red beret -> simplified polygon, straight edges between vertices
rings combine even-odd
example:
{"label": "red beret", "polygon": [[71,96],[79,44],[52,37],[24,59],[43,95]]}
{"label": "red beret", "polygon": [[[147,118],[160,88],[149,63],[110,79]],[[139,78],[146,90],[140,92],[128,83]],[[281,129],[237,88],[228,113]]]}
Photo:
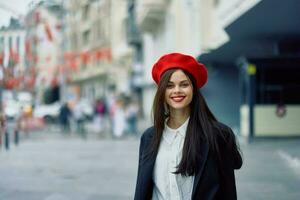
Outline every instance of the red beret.
{"label": "red beret", "polygon": [[163,73],[168,70],[171,69],[181,69],[190,73],[195,79],[197,83],[197,87],[200,88],[207,82],[207,70],[204,64],[197,62],[196,59],[191,56],[182,54],[180,53],[172,53],[164,55],[154,64],[154,65],[152,69],[152,77],[154,81],[158,84]]}

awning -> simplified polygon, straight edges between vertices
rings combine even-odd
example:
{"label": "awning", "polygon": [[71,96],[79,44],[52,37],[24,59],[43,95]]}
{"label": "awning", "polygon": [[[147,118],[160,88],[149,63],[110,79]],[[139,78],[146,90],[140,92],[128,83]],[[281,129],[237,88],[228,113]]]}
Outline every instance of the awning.
{"label": "awning", "polygon": [[249,57],[261,57],[278,55],[279,53],[276,45],[282,42],[291,41],[300,41],[300,11],[299,13],[300,4],[300,0],[263,0],[227,27],[225,29],[230,38],[230,41],[217,49],[205,54],[200,55],[198,58],[199,62],[208,63],[233,64],[240,56]]}

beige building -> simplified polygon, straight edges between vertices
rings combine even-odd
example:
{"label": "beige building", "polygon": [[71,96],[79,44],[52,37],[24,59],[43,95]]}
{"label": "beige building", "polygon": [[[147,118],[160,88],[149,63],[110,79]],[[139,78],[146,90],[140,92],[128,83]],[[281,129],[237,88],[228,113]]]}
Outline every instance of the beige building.
{"label": "beige building", "polygon": [[128,5],[127,1],[121,0],[111,0],[111,32],[112,30],[111,39],[112,51],[114,68],[112,73],[115,78],[114,81],[117,87],[117,91],[120,92],[130,94],[130,81],[129,83],[130,75],[130,71],[132,67],[133,59],[133,48],[128,45],[126,36],[127,32],[127,18],[128,20],[127,13],[128,15],[127,9]]}
{"label": "beige building", "polygon": [[61,21],[62,11],[60,4],[49,4],[46,2],[40,2],[40,3],[32,5],[25,18],[26,28],[26,40],[27,50],[26,54],[27,64],[35,74],[35,88],[36,104],[51,103],[59,100],[59,94],[53,94],[58,92],[58,88],[61,82],[60,77],[60,72],[62,69],[62,53],[61,49],[62,41],[62,25]]}
{"label": "beige building", "polygon": [[71,55],[73,61],[73,68],[71,65],[69,87],[77,87],[79,92],[78,97],[85,98],[92,102],[97,98],[105,96],[113,90],[117,93],[122,92],[128,92],[128,72],[131,61],[132,53],[125,40],[126,26],[127,5],[126,1],[118,0],[89,1],[87,0],[68,0],[65,5],[67,11],[65,29],[65,36],[67,43],[65,53]]}

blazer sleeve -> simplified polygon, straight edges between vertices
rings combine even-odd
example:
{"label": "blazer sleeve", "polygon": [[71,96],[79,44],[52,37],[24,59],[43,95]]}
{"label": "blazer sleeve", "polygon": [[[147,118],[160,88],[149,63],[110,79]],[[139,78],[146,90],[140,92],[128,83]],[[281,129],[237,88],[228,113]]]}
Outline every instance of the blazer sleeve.
{"label": "blazer sleeve", "polygon": [[137,178],[135,192],[134,198],[135,200],[139,199],[140,194],[141,190],[140,192],[141,183],[140,182],[142,178],[141,175],[141,166],[143,153],[144,143],[144,134],[143,134],[140,140],[139,153],[138,170],[137,174]]}
{"label": "blazer sleeve", "polygon": [[235,169],[240,169],[243,163],[243,162],[242,158],[241,153],[238,142],[236,139],[236,137],[231,128],[228,127],[228,135],[227,144],[227,148],[231,156],[232,166]]}
{"label": "blazer sleeve", "polygon": [[229,167],[233,168],[234,169],[240,169],[243,163],[243,161],[241,153],[238,142],[235,135],[232,130],[232,129],[227,126],[222,124],[221,128],[219,133],[221,133],[218,137],[218,144],[219,150],[221,154],[221,164],[225,164]]}
{"label": "blazer sleeve", "polygon": [[231,129],[228,127],[226,127],[222,129],[223,135],[219,142],[220,151],[221,155],[221,159],[219,164],[220,178],[220,189],[219,198],[217,199],[228,200],[237,200],[236,187],[234,169],[238,169],[241,168],[242,164],[242,159],[238,146],[235,136]]}

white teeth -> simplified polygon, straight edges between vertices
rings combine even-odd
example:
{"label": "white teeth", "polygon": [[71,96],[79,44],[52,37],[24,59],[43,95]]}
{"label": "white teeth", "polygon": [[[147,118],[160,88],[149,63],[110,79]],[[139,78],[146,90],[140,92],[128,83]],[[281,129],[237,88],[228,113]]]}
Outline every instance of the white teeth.
{"label": "white teeth", "polygon": [[173,97],[171,98],[176,101],[180,101],[185,98],[183,97]]}

